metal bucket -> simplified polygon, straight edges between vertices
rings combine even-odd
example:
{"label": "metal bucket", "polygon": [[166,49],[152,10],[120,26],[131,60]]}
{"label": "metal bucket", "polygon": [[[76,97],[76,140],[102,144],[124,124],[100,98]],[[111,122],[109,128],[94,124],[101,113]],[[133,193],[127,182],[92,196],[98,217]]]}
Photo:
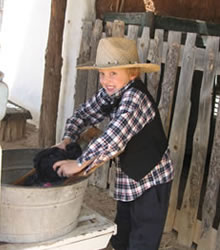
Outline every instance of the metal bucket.
{"label": "metal bucket", "polygon": [[45,188],[39,187],[26,187],[10,185],[14,180],[23,175],[32,168],[32,160],[34,156],[39,150],[37,149],[21,149],[17,150],[7,150],[3,151],[3,165],[1,202],[0,207],[0,241],[4,242],[19,243],[36,242],[43,241],[59,237],[71,231],[76,227],[78,218],[83,200],[84,193],[88,183],[87,179],[82,180],[70,185]]}

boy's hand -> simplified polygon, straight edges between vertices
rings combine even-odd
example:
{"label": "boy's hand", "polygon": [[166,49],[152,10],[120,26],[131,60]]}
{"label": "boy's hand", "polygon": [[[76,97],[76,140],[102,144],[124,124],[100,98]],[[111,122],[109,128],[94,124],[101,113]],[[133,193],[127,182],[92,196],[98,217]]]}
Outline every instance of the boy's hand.
{"label": "boy's hand", "polygon": [[53,167],[54,171],[58,170],[57,171],[57,174],[61,177],[70,177],[75,174],[79,172],[83,169],[81,166],[79,166],[77,161],[75,160],[62,160],[64,161],[59,161],[54,164]]}

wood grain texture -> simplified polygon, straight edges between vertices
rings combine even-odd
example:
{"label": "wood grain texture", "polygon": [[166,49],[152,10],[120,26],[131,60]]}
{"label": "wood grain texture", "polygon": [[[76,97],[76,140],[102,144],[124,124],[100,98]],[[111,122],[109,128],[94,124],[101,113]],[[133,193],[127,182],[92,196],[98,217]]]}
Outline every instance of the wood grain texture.
{"label": "wood grain texture", "polygon": [[177,71],[180,52],[180,46],[181,33],[177,32],[174,32],[170,31],[168,36],[169,46],[168,50],[167,51],[167,56],[165,64],[164,74],[162,84],[160,101],[158,107],[165,132],[168,137],[168,133],[170,126],[171,118],[171,114],[173,102],[173,96],[175,87]]}
{"label": "wood grain texture", "polygon": [[[157,65],[161,66],[163,51],[163,42],[164,30],[156,30],[155,33],[154,42],[152,47],[151,45],[151,48],[149,52],[148,58],[151,62],[152,63],[159,64]],[[147,74],[147,86],[149,91],[154,99],[155,101],[157,98],[157,94],[159,83],[161,71],[158,72],[150,73]]]}
{"label": "wood grain texture", "polygon": [[56,126],[58,107],[60,89],[61,79],[62,55],[63,33],[67,0],[60,1],[58,0],[51,0],[51,12],[49,32],[48,40],[45,58],[45,64],[44,77],[42,97],[40,117],[39,130],[39,147],[48,147],[55,144],[56,130]]}
{"label": "wood grain texture", "polygon": [[[80,48],[79,56],[77,60],[77,64],[83,64],[88,62],[90,58],[90,54],[91,50],[90,43],[93,25],[94,24],[90,21],[85,21],[83,22],[82,33],[82,38]],[[86,92],[88,81],[88,71],[86,70],[77,70],[77,75],[75,87],[74,104],[74,109],[78,108],[80,104],[84,103],[86,99]]]}
{"label": "wood grain texture", "polygon": [[194,226],[195,222],[196,222],[202,184],[205,167],[208,145],[210,127],[210,123],[212,104],[212,92],[214,80],[216,64],[216,57],[219,47],[219,39],[214,37],[208,37],[206,51],[204,59],[205,69],[201,86],[199,103],[198,118],[196,127],[193,139],[193,149],[192,156],[189,173],[182,203],[180,215],[180,225],[178,231],[178,242],[185,245],[190,247],[192,243],[193,234]]}
{"label": "wood grain texture", "polygon": [[192,79],[195,62],[195,51],[194,46],[195,44],[196,34],[188,33],[186,43],[184,49],[182,68],[180,76],[174,112],[172,124],[169,141],[169,144],[171,152],[171,157],[173,161],[175,168],[175,175],[171,191],[170,204],[168,212],[166,226],[164,231],[171,231],[173,227],[176,214],[178,194],[181,173],[182,171],[185,148],[186,139],[190,110],[191,106],[190,99]]}

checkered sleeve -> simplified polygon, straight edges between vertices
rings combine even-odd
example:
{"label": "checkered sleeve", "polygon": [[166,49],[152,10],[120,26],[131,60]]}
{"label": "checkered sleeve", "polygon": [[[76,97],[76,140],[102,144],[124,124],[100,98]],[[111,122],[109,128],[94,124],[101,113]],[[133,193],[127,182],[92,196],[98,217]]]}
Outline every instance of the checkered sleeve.
{"label": "checkered sleeve", "polygon": [[144,127],[147,122],[154,118],[155,114],[152,104],[144,93],[134,88],[130,88],[129,90],[125,92],[122,98],[118,108],[115,113],[113,112],[112,118],[106,129],[102,135],[98,138],[89,144],[88,148],[77,161],[80,163],[95,158],[90,168],[95,165],[99,164],[112,158],[124,150],[128,141]]}
{"label": "checkered sleeve", "polygon": [[102,88],[98,93],[83,104],[75,111],[71,117],[67,119],[65,127],[65,131],[64,134],[63,139],[68,137],[72,139],[72,141],[76,141],[79,137],[79,136],[86,128],[86,127],[94,125],[100,122],[105,118],[100,108],[101,106],[102,105],[106,103],[105,98],[106,97],[104,92]]}

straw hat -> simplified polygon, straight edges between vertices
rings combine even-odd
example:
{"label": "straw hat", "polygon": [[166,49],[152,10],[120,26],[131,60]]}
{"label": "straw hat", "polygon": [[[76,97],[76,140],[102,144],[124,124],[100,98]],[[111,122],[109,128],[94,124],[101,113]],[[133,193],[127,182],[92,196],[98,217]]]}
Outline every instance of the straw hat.
{"label": "straw hat", "polygon": [[156,72],[160,70],[159,65],[150,63],[139,63],[138,53],[137,50],[136,43],[134,40],[130,40],[125,38],[115,37],[111,37],[107,38],[104,38],[100,40],[98,45],[95,65],[94,63],[82,64],[77,66],[77,69],[84,70],[92,70],[107,69],[111,69],[140,68],[141,71],[146,72]]}

